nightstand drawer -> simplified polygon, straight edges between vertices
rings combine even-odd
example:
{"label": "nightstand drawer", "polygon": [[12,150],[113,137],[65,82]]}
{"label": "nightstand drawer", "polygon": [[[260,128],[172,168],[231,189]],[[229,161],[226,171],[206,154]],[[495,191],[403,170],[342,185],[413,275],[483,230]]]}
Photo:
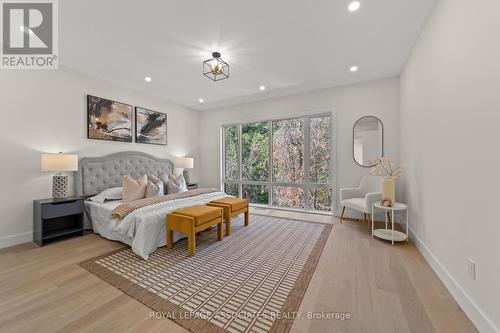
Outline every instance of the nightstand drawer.
{"label": "nightstand drawer", "polygon": [[53,203],[46,203],[41,206],[41,215],[42,219],[47,219],[83,213],[84,209],[84,204],[83,200],[77,200],[73,201],[70,201],[58,203],[57,202]]}

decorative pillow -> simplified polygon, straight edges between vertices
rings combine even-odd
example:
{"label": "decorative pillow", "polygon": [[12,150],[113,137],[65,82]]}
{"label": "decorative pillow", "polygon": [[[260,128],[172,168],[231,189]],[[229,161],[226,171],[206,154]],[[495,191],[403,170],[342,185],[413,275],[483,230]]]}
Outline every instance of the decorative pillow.
{"label": "decorative pillow", "polygon": [[172,175],[171,174],[169,179],[181,188],[181,192],[183,192],[187,191],[187,187],[185,179],[183,175],[182,174],[177,176],[176,177]]}
{"label": "decorative pillow", "polygon": [[146,198],[153,197],[163,196],[164,194],[164,188],[163,181],[159,180],[155,183],[154,183],[150,180],[149,179],[147,183],[146,194]]}
{"label": "decorative pillow", "polygon": [[128,176],[124,176],[122,181],[123,189],[123,201],[127,202],[130,201],[141,199],[145,198],[147,185],[147,175],[143,175],[136,180],[133,179]]}
{"label": "decorative pillow", "polygon": [[163,173],[157,176],[152,174],[148,173],[148,179],[150,180],[155,184],[162,180],[163,184],[164,192],[165,195],[168,194],[167,191],[168,187],[167,185],[170,175],[166,173]]}
{"label": "decorative pillow", "polygon": [[167,182],[167,186],[166,191],[167,189],[167,194],[171,194],[183,192],[181,186],[178,185],[171,180],[169,179]]}
{"label": "decorative pillow", "polygon": [[149,173],[147,173],[148,180],[149,180],[153,183],[155,184],[162,180],[161,177],[159,177],[153,174]]}
{"label": "decorative pillow", "polygon": [[104,203],[107,200],[118,200],[122,199],[122,194],[123,188],[121,187],[113,187],[115,188],[110,188],[103,191],[97,195],[88,199],[88,200],[100,203]]}

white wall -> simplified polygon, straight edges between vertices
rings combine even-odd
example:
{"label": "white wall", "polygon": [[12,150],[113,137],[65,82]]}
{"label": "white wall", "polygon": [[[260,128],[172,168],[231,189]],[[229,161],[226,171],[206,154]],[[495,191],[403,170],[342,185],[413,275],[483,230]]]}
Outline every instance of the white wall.
{"label": "white wall", "polygon": [[[130,150],[142,151],[160,157],[193,156],[196,164],[199,160],[199,113],[156,98],[150,97],[64,68],[56,71],[2,71],[0,75],[0,183],[2,187],[0,191],[0,247],[31,240],[32,224],[32,200],[51,197],[51,180],[52,174],[40,172],[40,153],[55,153],[60,151],[77,154],[82,157],[87,156],[100,156],[114,152]],[[86,139],[86,94],[91,94],[126,103],[164,112],[168,114],[168,146],[160,146],[92,140]],[[197,168],[192,170],[193,178],[198,179]]]}
{"label": "white wall", "polygon": [[368,173],[369,169],[358,166],[353,160],[352,133],[353,126],[357,119],[366,115],[373,115],[381,119],[384,125],[385,154],[399,161],[399,81],[397,77],[387,79],[340,87],[272,99],[246,104],[201,112],[200,129],[201,144],[200,145],[202,165],[201,184],[205,186],[211,186],[218,187],[220,182],[219,159],[219,129],[222,123],[248,119],[265,119],[275,116],[287,115],[319,110],[336,110],[336,122],[337,142],[335,147],[337,155],[336,174],[338,188],[357,186],[362,176]]}
{"label": "white wall", "polygon": [[[500,121],[500,0],[471,1],[459,0],[441,0],[437,4],[424,29],[406,65],[401,78],[401,159],[407,163],[406,196],[410,206],[410,221],[418,246],[465,311],[483,333],[497,331],[500,325],[500,222],[498,216],[500,180],[500,139],[498,132]],[[475,281],[467,274],[467,260],[470,256],[476,263],[477,277]]]}
{"label": "white wall", "polygon": [[365,165],[369,165],[375,160],[380,157],[382,149],[382,145],[380,140],[381,130],[363,130],[355,133],[355,141],[359,142],[361,147],[359,148],[362,152],[357,160],[361,164]]}

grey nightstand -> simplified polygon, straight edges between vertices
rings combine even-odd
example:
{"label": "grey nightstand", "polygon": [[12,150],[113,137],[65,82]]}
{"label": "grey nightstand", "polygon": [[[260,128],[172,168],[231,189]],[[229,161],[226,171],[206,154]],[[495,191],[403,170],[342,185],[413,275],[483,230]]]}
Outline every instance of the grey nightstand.
{"label": "grey nightstand", "polygon": [[62,238],[71,235],[83,234],[84,197],[67,197],[69,198],[55,199],[34,200],[33,229],[33,241],[42,247],[46,242]]}
{"label": "grey nightstand", "polygon": [[191,183],[187,184],[187,189],[190,190],[198,189],[198,183]]}

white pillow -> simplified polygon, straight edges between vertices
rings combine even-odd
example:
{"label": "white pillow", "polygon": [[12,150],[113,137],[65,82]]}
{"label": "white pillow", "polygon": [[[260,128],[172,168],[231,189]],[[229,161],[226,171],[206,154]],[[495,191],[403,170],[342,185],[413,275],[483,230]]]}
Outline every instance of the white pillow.
{"label": "white pillow", "polygon": [[122,182],[123,188],[122,197],[125,202],[137,200],[145,198],[147,185],[147,175],[143,175],[136,180],[133,179],[128,176],[124,176]]}
{"label": "white pillow", "polygon": [[103,203],[107,200],[118,200],[122,199],[122,192],[123,188],[121,187],[113,187],[115,188],[110,188],[103,191],[97,195],[88,199],[91,201],[97,202],[99,203]]}
{"label": "white pillow", "polygon": [[164,188],[163,181],[160,180],[155,183],[151,182],[153,181],[148,180],[146,191],[146,198],[152,197],[156,197],[164,195]]}
{"label": "white pillow", "polygon": [[180,192],[184,192],[187,191],[187,187],[185,179],[183,175],[181,174],[176,177],[172,175],[171,174],[169,179],[179,187],[180,187]]}
{"label": "white pillow", "polygon": [[167,190],[168,186],[167,186],[169,179],[170,181],[171,174],[165,173],[165,172],[161,174],[160,173],[159,177],[163,182],[164,184],[165,194],[167,194]]}
{"label": "white pillow", "polygon": [[171,194],[183,192],[181,186],[178,185],[171,180],[169,179],[167,182],[167,194]]}

